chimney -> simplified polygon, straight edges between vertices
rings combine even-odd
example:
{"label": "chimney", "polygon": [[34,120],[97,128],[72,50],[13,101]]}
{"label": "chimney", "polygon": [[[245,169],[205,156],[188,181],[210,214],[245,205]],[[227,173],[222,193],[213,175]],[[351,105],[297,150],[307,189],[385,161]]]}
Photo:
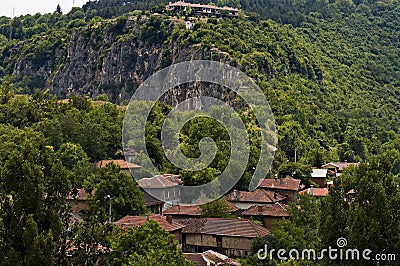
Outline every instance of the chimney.
{"label": "chimney", "polygon": [[147,222],[149,219],[149,215],[148,216],[147,214],[145,218]]}
{"label": "chimney", "polygon": [[283,178],[280,178],[279,181],[280,181],[280,185],[284,184],[283,183]]}
{"label": "chimney", "polygon": [[262,213],[260,212],[263,212],[263,206],[259,205],[257,206],[258,212]]}
{"label": "chimney", "polygon": [[237,191],[236,189],[233,191],[233,195],[235,201],[237,198]]}
{"label": "chimney", "polygon": [[166,218],[167,222],[171,224],[172,222],[172,216],[171,215],[167,215]]}
{"label": "chimney", "polygon": [[311,185],[310,188],[310,195],[313,196],[314,196],[314,185]]}

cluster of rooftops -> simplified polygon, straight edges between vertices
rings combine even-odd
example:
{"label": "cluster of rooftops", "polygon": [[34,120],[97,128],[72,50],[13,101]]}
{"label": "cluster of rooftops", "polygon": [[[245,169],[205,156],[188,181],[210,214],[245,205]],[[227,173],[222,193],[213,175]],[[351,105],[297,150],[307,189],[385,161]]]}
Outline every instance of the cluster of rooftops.
{"label": "cluster of rooftops", "polygon": [[[183,183],[179,176],[171,174],[159,175],[149,178],[141,178],[138,182],[143,192],[146,205],[150,214],[145,216],[126,216],[114,223],[124,230],[129,227],[134,227],[142,225],[148,220],[153,220],[159,223],[162,228],[175,236],[175,240],[179,242],[184,252],[190,253],[188,257],[194,257],[197,253],[197,259],[204,259],[214,252],[220,255],[219,260],[225,256],[248,256],[251,249],[251,244],[248,240],[268,235],[270,229],[274,226],[276,221],[283,219],[290,219],[287,204],[291,202],[298,202],[297,194],[309,194],[316,197],[322,197],[327,196],[329,183],[327,180],[328,176],[336,177],[340,175],[343,169],[354,163],[329,163],[324,165],[319,169],[313,169],[312,181],[320,186],[306,188],[302,185],[300,180],[288,176],[284,178],[263,179],[258,188],[253,191],[245,191],[233,190],[223,198],[229,208],[230,215],[236,218],[202,218],[202,208],[197,205],[179,205],[180,192],[179,188]],[[118,165],[122,171],[129,173],[129,168],[138,168],[141,167],[123,160],[102,160],[96,165],[101,168],[110,163]],[[85,208],[86,195],[84,190],[78,190],[78,194],[68,198],[77,205],[71,209],[72,213],[80,212],[80,208]],[[153,190],[163,191],[163,198],[156,199],[147,192]],[[254,219],[261,221],[262,225],[254,223]],[[242,244],[238,247],[235,241],[241,241]]]}

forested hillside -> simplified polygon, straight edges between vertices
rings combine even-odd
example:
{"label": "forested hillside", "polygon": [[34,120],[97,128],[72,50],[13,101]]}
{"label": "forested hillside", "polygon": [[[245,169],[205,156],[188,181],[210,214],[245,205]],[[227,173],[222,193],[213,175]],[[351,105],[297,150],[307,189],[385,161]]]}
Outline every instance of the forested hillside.
{"label": "forested hillside", "polygon": [[[278,147],[270,176],[292,174],[310,186],[310,169],[331,161],[363,162],[360,167],[349,169],[335,185],[326,201],[303,198],[300,208],[290,208],[292,220],[286,220],[274,229],[271,235],[254,243],[253,252],[265,244],[288,248],[326,247],[345,235],[359,248],[372,246],[377,250],[398,253],[399,242],[400,104],[400,24],[398,0],[358,2],[348,0],[328,1],[266,1],[262,0],[218,1],[218,5],[240,6],[246,11],[237,18],[191,18],[196,22],[192,30],[185,29],[185,15],[174,16],[163,12],[166,1],[115,1],[99,0],[65,14],[59,11],[49,14],[26,15],[14,18],[0,17],[0,265],[92,265],[107,252],[110,265],[167,265],[172,262],[185,266],[183,253],[176,249],[172,237],[154,223],[147,223],[138,229],[119,232],[108,221],[108,195],[113,193],[113,221],[127,215],[145,215],[142,195],[136,182],[113,165],[100,169],[92,166],[101,159],[123,159],[122,126],[127,103],[138,86],[156,71],[175,63],[196,59],[221,61],[236,67],[252,77],[264,93],[273,111],[277,127]],[[201,118],[192,120],[180,132],[180,148],[187,157],[197,158],[200,152],[198,146],[201,139],[208,136],[214,139],[218,148],[215,160],[205,169],[196,173],[177,168],[168,161],[162,149],[160,129],[165,118],[172,108],[171,104],[183,101],[188,94],[211,96],[233,103],[248,132],[251,152],[246,171],[235,188],[245,190],[257,164],[260,150],[260,131],[253,113],[227,90],[199,85],[192,89],[187,86],[176,88],[155,105],[147,122],[146,139],[149,154],[160,172],[179,174],[186,185],[199,185],[214,179],[226,168],[230,152],[229,135],[219,123]],[[92,203],[82,222],[71,225],[66,198],[83,188],[87,191]],[[298,265],[302,264],[280,264],[276,261],[259,262],[254,256],[246,260],[247,265]]]}

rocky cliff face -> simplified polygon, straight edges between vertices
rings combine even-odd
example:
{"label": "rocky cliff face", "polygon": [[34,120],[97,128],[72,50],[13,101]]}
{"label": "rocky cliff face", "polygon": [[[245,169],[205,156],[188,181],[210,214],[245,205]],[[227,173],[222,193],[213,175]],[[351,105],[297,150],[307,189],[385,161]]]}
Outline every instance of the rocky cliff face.
{"label": "rocky cliff face", "polygon": [[[151,75],[169,65],[185,61],[199,59],[211,59],[221,61],[227,60],[227,54],[219,51],[214,48],[206,48],[200,45],[181,46],[173,42],[168,44],[150,43],[135,37],[140,35],[140,27],[136,23],[128,21],[125,27],[129,28],[130,35],[122,39],[111,32],[105,31],[99,36],[94,36],[93,32],[86,30],[77,31],[72,35],[67,49],[65,63],[48,79],[51,92],[62,98],[75,94],[86,95],[93,98],[101,94],[107,94],[111,101],[119,103],[129,99],[140,84]],[[163,98],[171,104],[180,102],[190,96],[204,95],[204,90],[207,96],[214,96],[222,99],[227,97],[224,91],[216,90],[211,86],[207,88],[198,84],[189,90],[185,88],[177,88],[172,90],[170,94]]]}

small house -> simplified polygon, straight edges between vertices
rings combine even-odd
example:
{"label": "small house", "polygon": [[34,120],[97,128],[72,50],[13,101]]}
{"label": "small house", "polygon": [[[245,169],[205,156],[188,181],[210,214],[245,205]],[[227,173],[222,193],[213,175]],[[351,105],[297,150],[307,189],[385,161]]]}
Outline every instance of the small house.
{"label": "small house", "polygon": [[269,230],[246,219],[213,218],[196,218],[192,219],[189,219],[182,222],[185,226],[182,230],[182,242],[183,252],[192,253],[204,252],[208,250],[212,250],[227,256],[242,257],[246,257],[251,254],[252,241],[256,238],[265,236],[269,234]]}
{"label": "small house", "polygon": [[123,231],[130,227],[135,227],[143,225],[146,221],[151,220],[158,222],[161,228],[166,231],[174,235],[174,240],[182,244],[182,230],[185,226],[173,220],[171,216],[153,215],[146,216],[126,216],[113,223],[117,226],[120,227]]}
{"label": "small house", "polygon": [[273,204],[277,202],[282,202],[286,200],[286,197],[275,192],[261,189],[256,189],[250,192],[248,191],[243,191],[235,190],[227,195],[226,194],[226,199],[231,203],[241,210],[246,210],[254,205],[260,205]]}
{"label": "small house", "polygon": [[301,181],[298,179],[293,178],[289,176],[288,176],[284,178],[266,178],[261,181],[259,187],[257,188],[262,189],[267,191],[271,191],[287,197],[287,201],[283,202],[285,203],[290,202],[296,202],[297,200],[297,194],[302,187],[300,186]]}
{"label": "small house", "polygon": [[251,217],[258,218],[262,219],[263,223],[266,228],[270,229],[274,226],[275,222],[283,219],[287,219],[291,216],[290,215],[285,206],[279,203],[274,203],[276,204],[262,205],[256,205],[252,206],[241,214],[244,217]]}

